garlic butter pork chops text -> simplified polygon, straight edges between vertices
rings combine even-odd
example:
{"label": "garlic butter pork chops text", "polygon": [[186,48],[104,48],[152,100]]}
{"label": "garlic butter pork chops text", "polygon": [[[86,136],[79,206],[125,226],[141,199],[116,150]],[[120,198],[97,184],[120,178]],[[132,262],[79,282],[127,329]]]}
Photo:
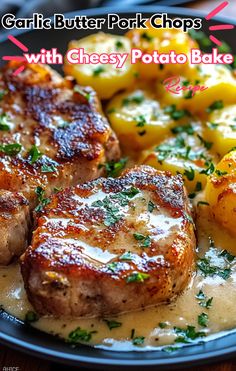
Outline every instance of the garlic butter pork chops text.
{"label": "garlic butter pork chops text", "polygon": [[1,93],[0,110],[1,120],[0,143],[0,207],[1,211],[0,224],[1,229],[0,256],[0,263],[5,264],[9,263],[13,256],[21,254],[28,244],[28,235],[30,223],[29,213],[40,202],[39,209],[48,202],[47,196],[57,189],[93,179],[101,175],[104,170],[97,166],[107,160],[117,160],[120,155],[118,142],[107,121],[101,113],[100,107],[93,89],[76,87],[71,79],[64,79],[50,68],[37,65],[28,65],[24,72],[14,77],[13,72],[18,65],[10,64],[4,67],[0,75],[0,89]]}
{"label": "garlic butter pork chops text", "polygon": [[148,305],[166,302],[183,290],[190,279],[193,267],[195,243],[195,237],[188,200],[181,176],[173,176],[168,172],[161,172],[147,166],[140,166],[126,171],[118,178],[101,178],[58,193],[52,197],[51,201],[37,218],[37,226],[33,236],[32,243],[22,258],[22,272],[29,299],[38,313],[58,317],[103,316],[141,308]]}

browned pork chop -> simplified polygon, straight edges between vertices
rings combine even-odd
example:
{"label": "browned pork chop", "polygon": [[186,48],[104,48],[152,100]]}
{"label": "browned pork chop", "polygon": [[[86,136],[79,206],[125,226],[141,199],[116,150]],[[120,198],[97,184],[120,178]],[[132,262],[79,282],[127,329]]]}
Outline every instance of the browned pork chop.
{"label": "browned pork chop", "polygon": [[[18,208],[17,218],[23,218],[25,213],[33,209],[39,201],[45,202],[45,197],[52,193],[55,187],[65,187],[94,179],[101,175],[104,169],[98,165],[108,160],[117,160],[120,155],[118,142],[107,121],[100,111],[99,105],[94,92],[89,88],[82,88],[74,85],[73,81],[63,78],[50,68],[37,65],[27,65],[25,71],[16,76],[12,74],[17,65],[13,64],[6,65],[0,73],[0,190],[12,191],[12,198],[15,198],[15,192],[21,192],[29,203],[28,210]],[[27,230],[22,229],[21,237],[19,236],[20,230],[14,241],[6,238],[0,240],[0,263],[8,263],[13,255],[22,253],[27,242]],[[18,219],[15,218],[16,214],[12,214],[9,220],[9,230],[5,232],[8,234]],[[27,229],[28,224],[24,223]],[[1,222],[0,228],[3,229]]]}
{"label": "browned pork chop", "polygon": [[39,314],[70,317],[87,316],[103,316],[141,308],[145,306],[168,301],[178,294],[189,282],[193,266],[195,242],[194,228],[187,198],[181,176],[173,176],[168,172],[161,172],[145,165],[128,170],[120,178],[101,178],[60,192],[52,197],[51,202],[37,219],[37,228],[33,235],[32,245],[27,249],[22,259],[22,272],[29,299]]}

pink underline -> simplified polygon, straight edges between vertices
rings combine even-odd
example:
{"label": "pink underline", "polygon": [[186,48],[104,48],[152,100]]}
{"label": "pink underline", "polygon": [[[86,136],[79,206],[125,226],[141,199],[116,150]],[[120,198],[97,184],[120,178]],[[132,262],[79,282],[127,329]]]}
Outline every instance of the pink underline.
{"label": "pink underline", "polygon": [[209,37],[212,42],[219,46],[223,45],[222,44],[222,42],[218,39],[212,35],[209,36]]}
{"label": "pink underline", "polygon": [[210,20],[212,18],[217,14],[220,12],[229,4],[228,1],[225,1],[223,2],[209,13],[205,18],[206,20]]}
{"label": "pink underline", "polygon": [[25,66],[23,65],[21,66],[16,70],[13,72],[14,77],[15,76],[22,72],[25,68]]}
{"label": "pink underline", "polygon": [[210,25],[209,30],[215,31],[213,30],[224,30],[229,29],[233,29],[236,27],[233,25],[227,24],[224,24],[220,25],[211,26]]}
{"label": "pink underline", "polygon": [[4,56],[3,55],[2,60],[11,61],[11,60],[16,61],[26,61],[25,57],[21,56]]}
{"label": "pink underline", "polygon": [[29,51],[28,50],[28,48],[22,43],[13,36],[11,34],[10,36],[9,34],[8,39],[22,50],[25,52]]}

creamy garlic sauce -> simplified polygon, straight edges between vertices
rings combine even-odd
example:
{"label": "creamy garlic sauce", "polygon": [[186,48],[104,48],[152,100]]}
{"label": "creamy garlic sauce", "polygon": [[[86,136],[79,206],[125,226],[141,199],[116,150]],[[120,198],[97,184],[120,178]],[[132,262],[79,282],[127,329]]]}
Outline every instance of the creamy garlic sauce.
{"label": "creamy garlic sauce", "polygon": [[[152,350],[164,345],[171,344],[175,347],[182,347],[181,343],[173,343],[178,335],[174,332],[174,327],[186,328],[187,325],[195,326],[197,331],[205,331],[208,336],[204,338],[198,338],[197,341],[205,341],[225,334],[225,332],[236,328],[236,262],[230,263],[231,276],[226,280],[217,275],[204,277],[199,271],[194,275],[187,289],[175,300],[171,304],[150,307],[140,311],[127,313],[114,317],[107,317],[106,320],[113,320],[121,323],[120,327],[111,329],[103,319],[92,319],[58,320],[50,318],[41,318],[31,325],[47,333],[58,335],[62,338],[68,339],[69,333],[79,327],[89,332],[96,331],[92,335],[89,344],[100,348],[118,351],[143,350]],[[208,211],[208,206],[203,205],[199,208],[197,217],[198,235],[199,240],[197,253],[198,257],[211,256],[213,264],[224,267],[224,259],[219,256],[219,250],[210,248],[209,237],[214,241],[216,247],[220,250],[226,249],[231,254],[236,255],[235,240],[211,220]],[[28,310],[33,310],[27,299],[18,265],[12,265],[0,268],[0,303],[7,312],[23,321]],[[200,300],[195,297],[202,289],[207,299],[212,298],[212,306],[208,309],[199,305]],[[202,313],[206,313],[209,319],[206,328],[198,325],[198,316]],[[132,329],[135,329],[133,337],[145,337],[144,344],[140,346],[134,345],[131,337]],[[100,259],[110,259],[100,252],[96,251]],[[160,327],[159,323],[165,323],[165,328]],[[89,248],[85,246],[86,252],[89,256]]]}

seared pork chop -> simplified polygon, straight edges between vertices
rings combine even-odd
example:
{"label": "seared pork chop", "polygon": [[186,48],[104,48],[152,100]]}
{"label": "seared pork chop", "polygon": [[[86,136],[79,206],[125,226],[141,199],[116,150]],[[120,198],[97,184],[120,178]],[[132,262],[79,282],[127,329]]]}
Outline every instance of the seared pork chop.
{"label": "seared pork chop", "polygon": [[52,197],[51,201],[37,218],[37,228],[33,234],[32,244],[26,251],[21,261],[22,272],[28,297],[37,312],[43,315],[52,315],[56,317],[103,316],[141,308],[150,305],[169,301],[185,288],[190,278],[193,266],[195,242],[194,227],[185,190],[181,176],[173,176],[168,172],[160,172],[146,165],[128,170],[118,178],[101,178],[60,192]]}
{"label": "seared pork chop", "polygon": [[[25,70],[15,77],[13,72],[17,66],[14,62],[3,68],[0,74],[0,189],[14,192],[20,192],[28,200],[30,212],[40,200],[45,203],[45,198],[52,193],[55,188],[75,185],[79,182],[89,181],[101,175],[104,168],[98,165],[108,160],[117,160],[120,155],[118,142],[107,121],[100,111],[99,104],[94,92],[89,88],[81,88],[68,79],[63,78],[50,68],[37,65],[27,65]],[[22,253],[27,242],[27,231],[22,229],[22,235],[9,244],[7,239],[1,239],[0,246],[0,263],[8,263],[13,255]],[[12,214],[9,224],[9,230],[13,229],[11,223],[16,223],[13,217],[17,214]],[[18,209],[18,214],[22,212],[21,219],[24,215],[25,209]]]}

